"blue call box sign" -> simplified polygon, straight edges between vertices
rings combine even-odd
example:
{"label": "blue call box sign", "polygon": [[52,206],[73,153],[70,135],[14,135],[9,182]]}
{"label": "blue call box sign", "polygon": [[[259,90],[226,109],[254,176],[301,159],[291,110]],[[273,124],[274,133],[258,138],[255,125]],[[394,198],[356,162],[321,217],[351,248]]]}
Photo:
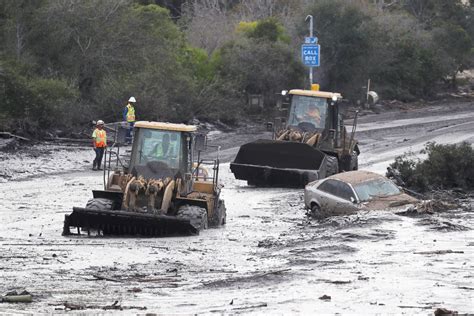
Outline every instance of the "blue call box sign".
{"label": "blue call box sign", "polygon": [[301,49],[302,55],[302,61],[304,65],[312,67],[319,67],[320,65],[320,45],[308,44],[303,44]]}

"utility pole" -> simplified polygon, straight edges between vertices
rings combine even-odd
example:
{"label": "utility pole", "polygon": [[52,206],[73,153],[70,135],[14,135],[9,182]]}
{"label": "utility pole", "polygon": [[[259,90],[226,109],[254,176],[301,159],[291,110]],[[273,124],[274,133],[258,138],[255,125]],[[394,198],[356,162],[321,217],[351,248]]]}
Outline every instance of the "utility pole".
{"label": "utility pole", "polygon": [[[307,18],[306,16],[305,21],[308,21],[309,18],[309,35],[312,39],[313,35],[313,16],[311,15],[307,15]],[[313,67],[309,67],[309,77],[310,89],[311,89],[313,82]]]}

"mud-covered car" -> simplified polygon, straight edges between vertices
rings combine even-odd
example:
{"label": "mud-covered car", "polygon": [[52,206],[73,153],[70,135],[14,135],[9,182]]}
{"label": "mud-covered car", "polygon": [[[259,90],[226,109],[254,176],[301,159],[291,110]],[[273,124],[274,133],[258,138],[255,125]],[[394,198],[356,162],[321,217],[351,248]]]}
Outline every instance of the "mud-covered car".
{"label": "mud-covered car", "polygon": [[309,183],[305,188],[304,199],[306,209],[310,211],[310,215],[316,218],[322,218],[327,216],[336,215],[352,214],[360,210],[378,210],[397,207],[418,202],[418,200],[404,193],[389,179],[381,175],[367,171],[352,171],[334,175],[327,178]]}

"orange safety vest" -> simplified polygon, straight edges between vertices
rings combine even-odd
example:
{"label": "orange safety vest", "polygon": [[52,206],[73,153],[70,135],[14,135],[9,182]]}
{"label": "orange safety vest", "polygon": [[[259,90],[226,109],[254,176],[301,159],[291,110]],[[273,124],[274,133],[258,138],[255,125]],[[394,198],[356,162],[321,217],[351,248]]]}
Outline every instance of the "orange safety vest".
{"label": "orange safety vest", "polygon": [[107,142],[106,131],[104,130],[95,129],[93,135],[94,141],[95,139],[95,144],[97,148],[101,148],[106,147]]}
{"label": "orange safety vest", "polygon": [[127,112],[126,119],[127,117],[127,122],[135,122],[135,109],[132,105],[128,104],[127,105]]}

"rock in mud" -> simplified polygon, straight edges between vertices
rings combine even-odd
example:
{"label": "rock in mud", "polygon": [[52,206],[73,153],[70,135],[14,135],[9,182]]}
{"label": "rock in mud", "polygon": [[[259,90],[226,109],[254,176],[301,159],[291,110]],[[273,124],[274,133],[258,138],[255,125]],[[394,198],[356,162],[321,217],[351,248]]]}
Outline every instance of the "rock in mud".
{"label": "rock in mud", "polygon": [[458,315],[458,312],[456,311],[452,311],[445,308],[439,308],[435,310],[434,315],[437,316],[445,316]]}
{"label": "rock in mud", "polygon": [[328,301],[332,300],[331,299],[331,296],[324,294],[326,295],[324,295],[318,298],[321,300]]}

